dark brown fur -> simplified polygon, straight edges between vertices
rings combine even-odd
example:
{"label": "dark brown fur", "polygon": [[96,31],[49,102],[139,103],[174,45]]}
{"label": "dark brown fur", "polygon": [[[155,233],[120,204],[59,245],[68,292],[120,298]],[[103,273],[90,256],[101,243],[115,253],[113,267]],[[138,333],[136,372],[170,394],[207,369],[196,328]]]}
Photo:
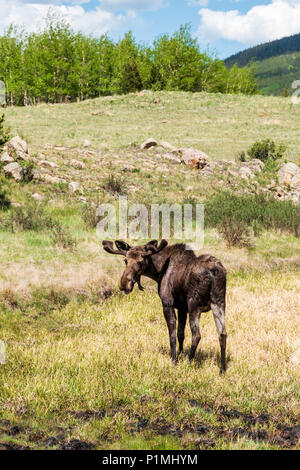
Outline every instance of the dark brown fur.
{"label": "dark brown fur", "polygon": [[219,338],[221,353],[221,373],[226,370],[226,339],[225,316],[226,270],[218,259],[210,255],[202,255],[197,257],[193,251],[187,250],[185,245],[181,244],[170,246],[163,239],[159,246],[156,240],[142,246],[131,247],[124,242],[116,241],[117,250],[113,248],[113,242],[103,242],[104,249],[108,252],[125,256],[126,267],[120,281],[120,289],[128,294],[132,291],[135,283],[143,290],[140,281],[142,275],[155,280],[158,284],[158,291],[163,307],[164,314],[168,327],[170,340],[171,355],[174,365],[176,361],[176,321],[175,308],[178,312],[178,330],[177,335],[179,343],[179,353],[183,351],[184,334],[188,312],[189,314],[189,321],[192,334],[192,344],[189,359],[193,359],[200,340],[199,322],[201,313],[212,310]]}

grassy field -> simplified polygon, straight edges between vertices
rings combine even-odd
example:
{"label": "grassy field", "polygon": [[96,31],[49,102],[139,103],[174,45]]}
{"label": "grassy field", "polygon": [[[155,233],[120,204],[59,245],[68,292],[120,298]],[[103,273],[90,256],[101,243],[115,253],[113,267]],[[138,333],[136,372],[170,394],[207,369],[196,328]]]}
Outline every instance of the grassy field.
{"label": "grassy field", "polygon": [[[124,265],[123,260],[103,252],[94,229],[88,225],[91,202],[115,202],[115,194],[106,188],[111,173],[131,202],[205,202],[218,188],[231,187],[226,176],[204,177],[197,171],[173,164],[162,156],[158,147],[142,153],[139,145],[150,136],[176,145],[201,149],[214,159],[233,159],[256,140],[268,137],[288,145],[287,158],[299,163],[298,143],[300,107],[292,107],[289,99],[178,93],[145,93],[141,96],[111,97],[81,103],[7,109],[7,117],[12,129],[27,140],[32,153],[57,163],[59,168],[48,171],[66,182],[52,185],[37,181],[26,184],[9,183],[9,198],[27,207],[35,191],[44,196],[45,212],[63,225],[76,242],[74,246],[62,247],[47,229],[10,231],[2,225],[0,233],[0,339],[6,343],[7,363],[0,366],[0,448],[61,449],[299,449],[299,383],[300,241],[292,233],[264,230],[249,248],[228,247],[219,232],[212,228],[206,230],[204,252],[210,252],[221,259],[228,271],[227,319],[228,341],[228,369],[225,376],[219,377],[219,344],[211,312],[201,316],[201,342],[194,362],[190,364],[187,358],[191,337],[187,327],[184,353],[175,368],[170,364],[168,335],[156,286],[150,281],[143,281],[145,292],[136,290],[128,297],[118,291],[117,284]],[[77,181],[82,185],[87,204],[83,204],[78,194],[69,194],[69,181]],[[235,191],[250,191],[255,182],[240,181]],[[73,158],[83,161],[86,167],[79,170],[70,165]],[[82,148],[85,138],[92,142],[88,149]]]}

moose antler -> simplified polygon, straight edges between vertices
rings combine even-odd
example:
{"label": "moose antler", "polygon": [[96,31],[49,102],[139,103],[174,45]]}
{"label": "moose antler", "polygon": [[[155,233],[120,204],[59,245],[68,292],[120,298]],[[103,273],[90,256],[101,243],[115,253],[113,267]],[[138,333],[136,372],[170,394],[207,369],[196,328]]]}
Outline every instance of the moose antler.
{"label": "moose antler", "polygon": [[154,240],[150,242],[145,245],[145,252],[141,255],[144,257],[155,254],[159,252],[165,248],[168,244],[167,240],[164,239],[163,238],[158,246],[158,242],[155,240]]}
{"label": "moose antler", "polygon": [[111,254],[114,254],[126,256],[127,251],[130,249],[130,246],[124,242],[120,241],[116,241],[117,251],[113,246],[113,242],[111,241],[106,241],[106,240],[102,242],[103,247],[105,251]]}

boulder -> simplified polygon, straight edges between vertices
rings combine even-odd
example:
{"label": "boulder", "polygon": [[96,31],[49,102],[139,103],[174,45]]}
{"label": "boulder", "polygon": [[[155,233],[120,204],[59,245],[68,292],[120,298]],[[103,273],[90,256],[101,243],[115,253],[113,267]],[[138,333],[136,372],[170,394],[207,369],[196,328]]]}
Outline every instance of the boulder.
{"label": "boulder", "polygon": [[177,150],[181,156],[181,161],[191,168],[203,169],[208,163],[209,158],[208,155],[203,152],[196,149],[190,148],[181,148]]}
{"label": "boulder", "polygon": [[141,147],[142,150],[148,149],[150,148],[158,145],[156,140],[152,138],[150,138],[142,144]]}
{"label": "boulder", "polygon": [[29,158],[29,154],[28,147],[27,143],[18,136],[16,136],[10,140],[6,145],[7,151],[10,157],[14,159],[15,160],[21,159],[22,160],[28,160]]}
{"label": "boulder", "polygon": [[280,169],[278,173],[278,179],[280,184],[287,185],[291,185],[291,182],[294,176],[298,174],[300,171],[300,167],[297,165],[293,163],[289,162],[289,163],[284,164]]}
{"label": "boulder", "polygon": [[40,179],[42,179],[45,183],[54,184],[61,183],[65,183],[66,181],[55,176],[54,176],[47,174],[43,174],[45,175],[40,175]]}
{"label": "boulder", "polygon": [[22,167],[16,162],[12,162],[14,163],[10,163],[3,168],[4,172],[6,176],[14,178],[17,181],[21,181],[23,176],[23,172]]}

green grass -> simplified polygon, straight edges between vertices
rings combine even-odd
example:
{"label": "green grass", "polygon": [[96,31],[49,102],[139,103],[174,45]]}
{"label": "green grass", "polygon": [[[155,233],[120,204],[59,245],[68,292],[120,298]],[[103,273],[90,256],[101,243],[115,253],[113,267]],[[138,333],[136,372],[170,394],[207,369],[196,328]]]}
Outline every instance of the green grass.
{"label": "green grass", "polygon": [[[299,348],[299,282],[300,252],[299,239],[285,227],[269,224],[254,240],[254,248],[227,247],[214,222],[206,227],[204,251],[221,258],[228,272],[227,318],[228,340],[228,371],[224,377],[219,377],[219,345],[211,312],[201,316],[201,346],[192,365],[187,358],[191,338],[188,326],[184,353],[175,369],[170,363],[168,334],[156,285],[144,279],[145,293],[136,290],[127,298],[118,291],[117,284],[124,267],[123,259],[105,254],[94,230],[89,224],[90,214],[84,216],[85,206],[76,194],[71,194],[68,187],[70,181],[80,181],[89,208],[92,202],[116,202],[115,195],[103,188],[111,175],[125,186],[129,202],[197,202],[214,201],[219,189],[253,193],[258,180],[267,185],[274,174],[266,173],[249,182],[237,181],[233,187],[224,174],[206,178],[198,171],[170,163],[158,148],[142,152],[138,146],[149,136],[180,146],[196,147],[219,159],[233,159],[256,140],[271,137],[274,141],[288,143],[288,159],[299,161],[297,136],[299,107],[291,107],[288,99],[179,93],[145,93],[144,96],[133,95],[93,100],[76,104],[6,109],[10,125],[29,141],[31,152],[44,152],[45,158],[57,162],[60,167],[52,173],[67,180],[57,186],[36,180],[22,185],[11,182],[6,186],[8,199],[26,207],[34,191],[44,195],[43,216],[34,230],[0,231],[0,339],[7,344],[7,363],[0,366],[0,445],[28,446],[34,449],[71,447],[76,439],[96,449],[249,449],[254,450],[288,448],[289,444],[282,430],[295,425],[299,414],[299,366],[291,359]],[[54,243],[49,229],[43,218],[45,214],[66,227],[77,246],[67,249]],[[267,217],[260,205],[239,205],[227,203],[241,217],[252,217],[254,208],[260,217]],[[73,158],[85,161],[86,168],[77,171],[69,164]],[[285,220],[285,204],[275,207],[278,220]],[[222,201],[213,205],[214,217],[222,213]],[[64,149],[44,149],[45,142],[68,147]],[[88,151],[82,148],[84,138],[91,139],[92,145]],[[112,115],[91,115],[97,109],[110,111]],[[14,208],[0,214],[7,218]],[[292,447],[299,449],[299,443],[292,441]],[[160,97],[160,103],[154,104],[154,97]]]}

